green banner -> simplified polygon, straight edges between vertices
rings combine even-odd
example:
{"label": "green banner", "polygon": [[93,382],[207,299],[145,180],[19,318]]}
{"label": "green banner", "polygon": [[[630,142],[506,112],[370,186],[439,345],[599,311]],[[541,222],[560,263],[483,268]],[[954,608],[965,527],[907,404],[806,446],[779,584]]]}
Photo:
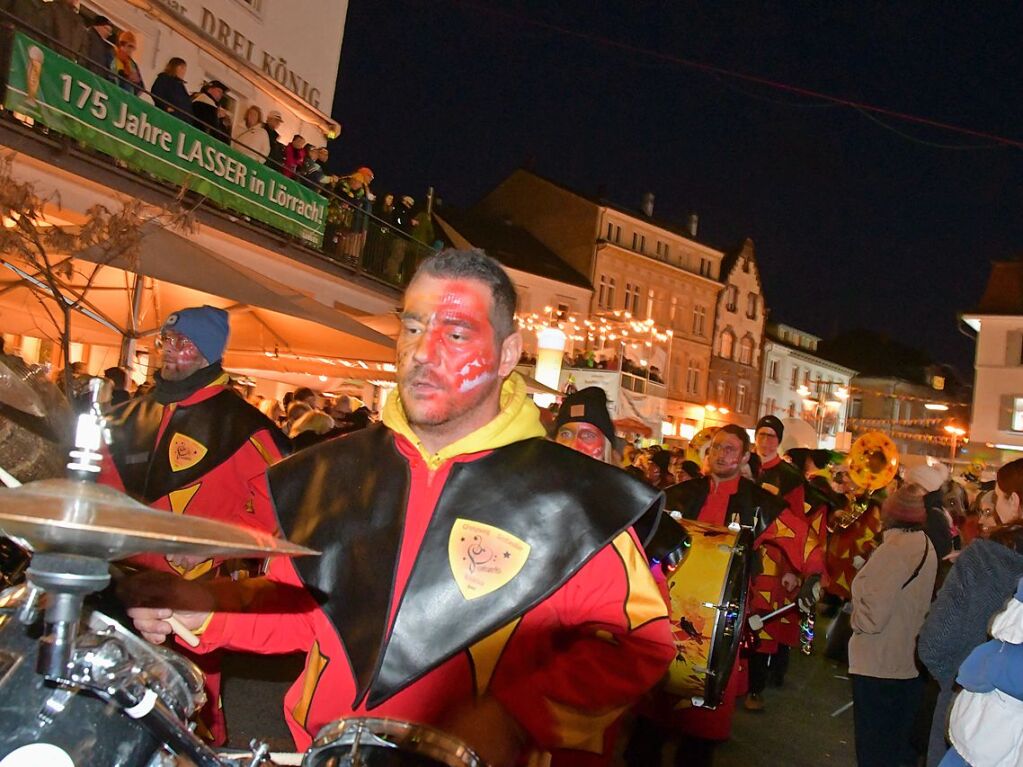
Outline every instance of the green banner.
{"label": "green banner", "polygon": [[52,128],[133,167],[173,183],[183,185],[229,209],[295,235],[319,247],[322,242],[328,200],[298,182],[242,154],[220,141],[89,71],[21,33],[15,33],[5,103],[6,108],[27,115]]}

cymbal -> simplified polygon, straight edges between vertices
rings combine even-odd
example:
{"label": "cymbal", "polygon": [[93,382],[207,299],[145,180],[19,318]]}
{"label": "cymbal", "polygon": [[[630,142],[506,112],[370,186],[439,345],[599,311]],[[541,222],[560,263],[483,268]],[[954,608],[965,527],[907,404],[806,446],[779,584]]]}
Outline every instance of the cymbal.
{"label": "cymbal", "polygon": [[0,529],[8,535],[24,539],[37,551],[70,553],[110,560],[120,559],[143,553],[182,554],[205,557],[214,556],[233,558],[310,555],[318,552],[252,529],[194,516],[186,516],[150,508],[111,488],[101,485],[68,479],[48,479],[27,483],[15,489],[0,488]]}
{"label": "cymbal", "polygon": [[19,372],[0,357],[0,403],[37,417],[43,417],[47,414],[39,395],[27,380],[34,372],[26,368],[24,373]]}

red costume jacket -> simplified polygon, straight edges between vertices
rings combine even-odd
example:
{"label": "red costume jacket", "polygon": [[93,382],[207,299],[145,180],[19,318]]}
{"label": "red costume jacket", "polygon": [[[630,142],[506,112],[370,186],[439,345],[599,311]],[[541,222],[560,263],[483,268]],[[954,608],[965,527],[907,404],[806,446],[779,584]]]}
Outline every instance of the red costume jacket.
{"label": "red costume jacket", "polygon": [[[576,493],[634,493],[632,517],[661,502],[656,494],[613,469],[560,446],[530,437],[542,431],[521,382],[514,382],[501,416],[437,457],[426,455],[405,423],[398,404],[389,399],[384,418],[398,433],[376,427],[299,453],[271,471],[260,504],[274,503],[290,539],[320,547],[322,557],[272,563],[269,576],[278,586],[263,590],[245,613],[215,613],[201,636],[201,650],[222,647],[265,653],[308,652],[305,672],[285,696],[285,715],[298,748],[304,749],[322,726],[343,716],[385,716],[442,727],[452,711],[486,693],[498,699],[540,749],[566,748],[600,752],[606,727],[662,676],[674,652],[664,603],[650,575],[643,552],[632,530],[616,528],[604,539],[571,497]],[[551,464],[569,463],[574,471],[562,498],[534,489],[557,480]],[[588,553],[567,535],[547,540],[548,525],[575,530],[576,540],[604,540]],[[583,554],[560,578],[562,551]],[[495,481],[479,483],[480,471]]]}

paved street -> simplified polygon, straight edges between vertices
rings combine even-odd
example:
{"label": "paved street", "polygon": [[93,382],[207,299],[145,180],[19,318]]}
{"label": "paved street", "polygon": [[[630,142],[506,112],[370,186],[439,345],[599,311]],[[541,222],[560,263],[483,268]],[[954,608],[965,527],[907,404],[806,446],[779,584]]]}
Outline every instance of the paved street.
{"label": "paved street", "polygon": [[[766,695],[767,709],[761,713],[737,711],[732,740],[720,748],[715,767],[781,766],[790,767],[854,767],[852,710],[848,709],[834,717],[832,713],[850,701],[850,690],[844,667],[822,658],[823,626],[819,625],[817,651],[810,657],[794,654],[784,688],[769,688]],[[226,685],[225,703],[233,745],[243,747],[252,736],[267,739],[274,750],[290,750],[291,742],[282,720],[282,697],[290,682],[301,671],[300,658],[270,659],[235,656],[225,663],[229,678]]]}

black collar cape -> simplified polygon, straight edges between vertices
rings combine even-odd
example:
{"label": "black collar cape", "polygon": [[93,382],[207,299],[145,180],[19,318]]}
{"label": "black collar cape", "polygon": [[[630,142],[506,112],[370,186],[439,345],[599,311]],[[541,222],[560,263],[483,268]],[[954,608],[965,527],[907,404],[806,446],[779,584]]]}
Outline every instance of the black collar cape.
{"label": "black collar cape", "polygon": [[[389,634],[387,627],[409,491],[409,465],[396,446],[394,433],[380,424],[299,452],[267,471],[271,495],[285,535],[292,541],[323,552],[319,557],[299,557],[294,563],[300,578],[318,601],[340,637],[357,686],[353,709],[363,701],[372,709],[442,663],[527,612],[558,589],[594,555],[646,513],[658,513],[664,500],[661,493],[620,470],[543,439],[529,439],[496,449],[480,459],[453,464],[427,528]],[[493,526],[526,542],[531,547],[522,569],[507,583],[488,594],[466,600],[457,585],[449,559],[449,547],[458,519]]]}
{"label": "black collar cape", "polygon": [[[740,524],[753,530],[754,538],[759,537],[786,507],[784,500],[765,490],[750,480],[740,476],[737,491],[729,499],[727,510],[727,522],[737,517]],[[711,489],[711,478],[701,477],[671,486],[665,490],[666,501],[665,508],[670,511],[679,511],[684,519],[697,520]]]}

